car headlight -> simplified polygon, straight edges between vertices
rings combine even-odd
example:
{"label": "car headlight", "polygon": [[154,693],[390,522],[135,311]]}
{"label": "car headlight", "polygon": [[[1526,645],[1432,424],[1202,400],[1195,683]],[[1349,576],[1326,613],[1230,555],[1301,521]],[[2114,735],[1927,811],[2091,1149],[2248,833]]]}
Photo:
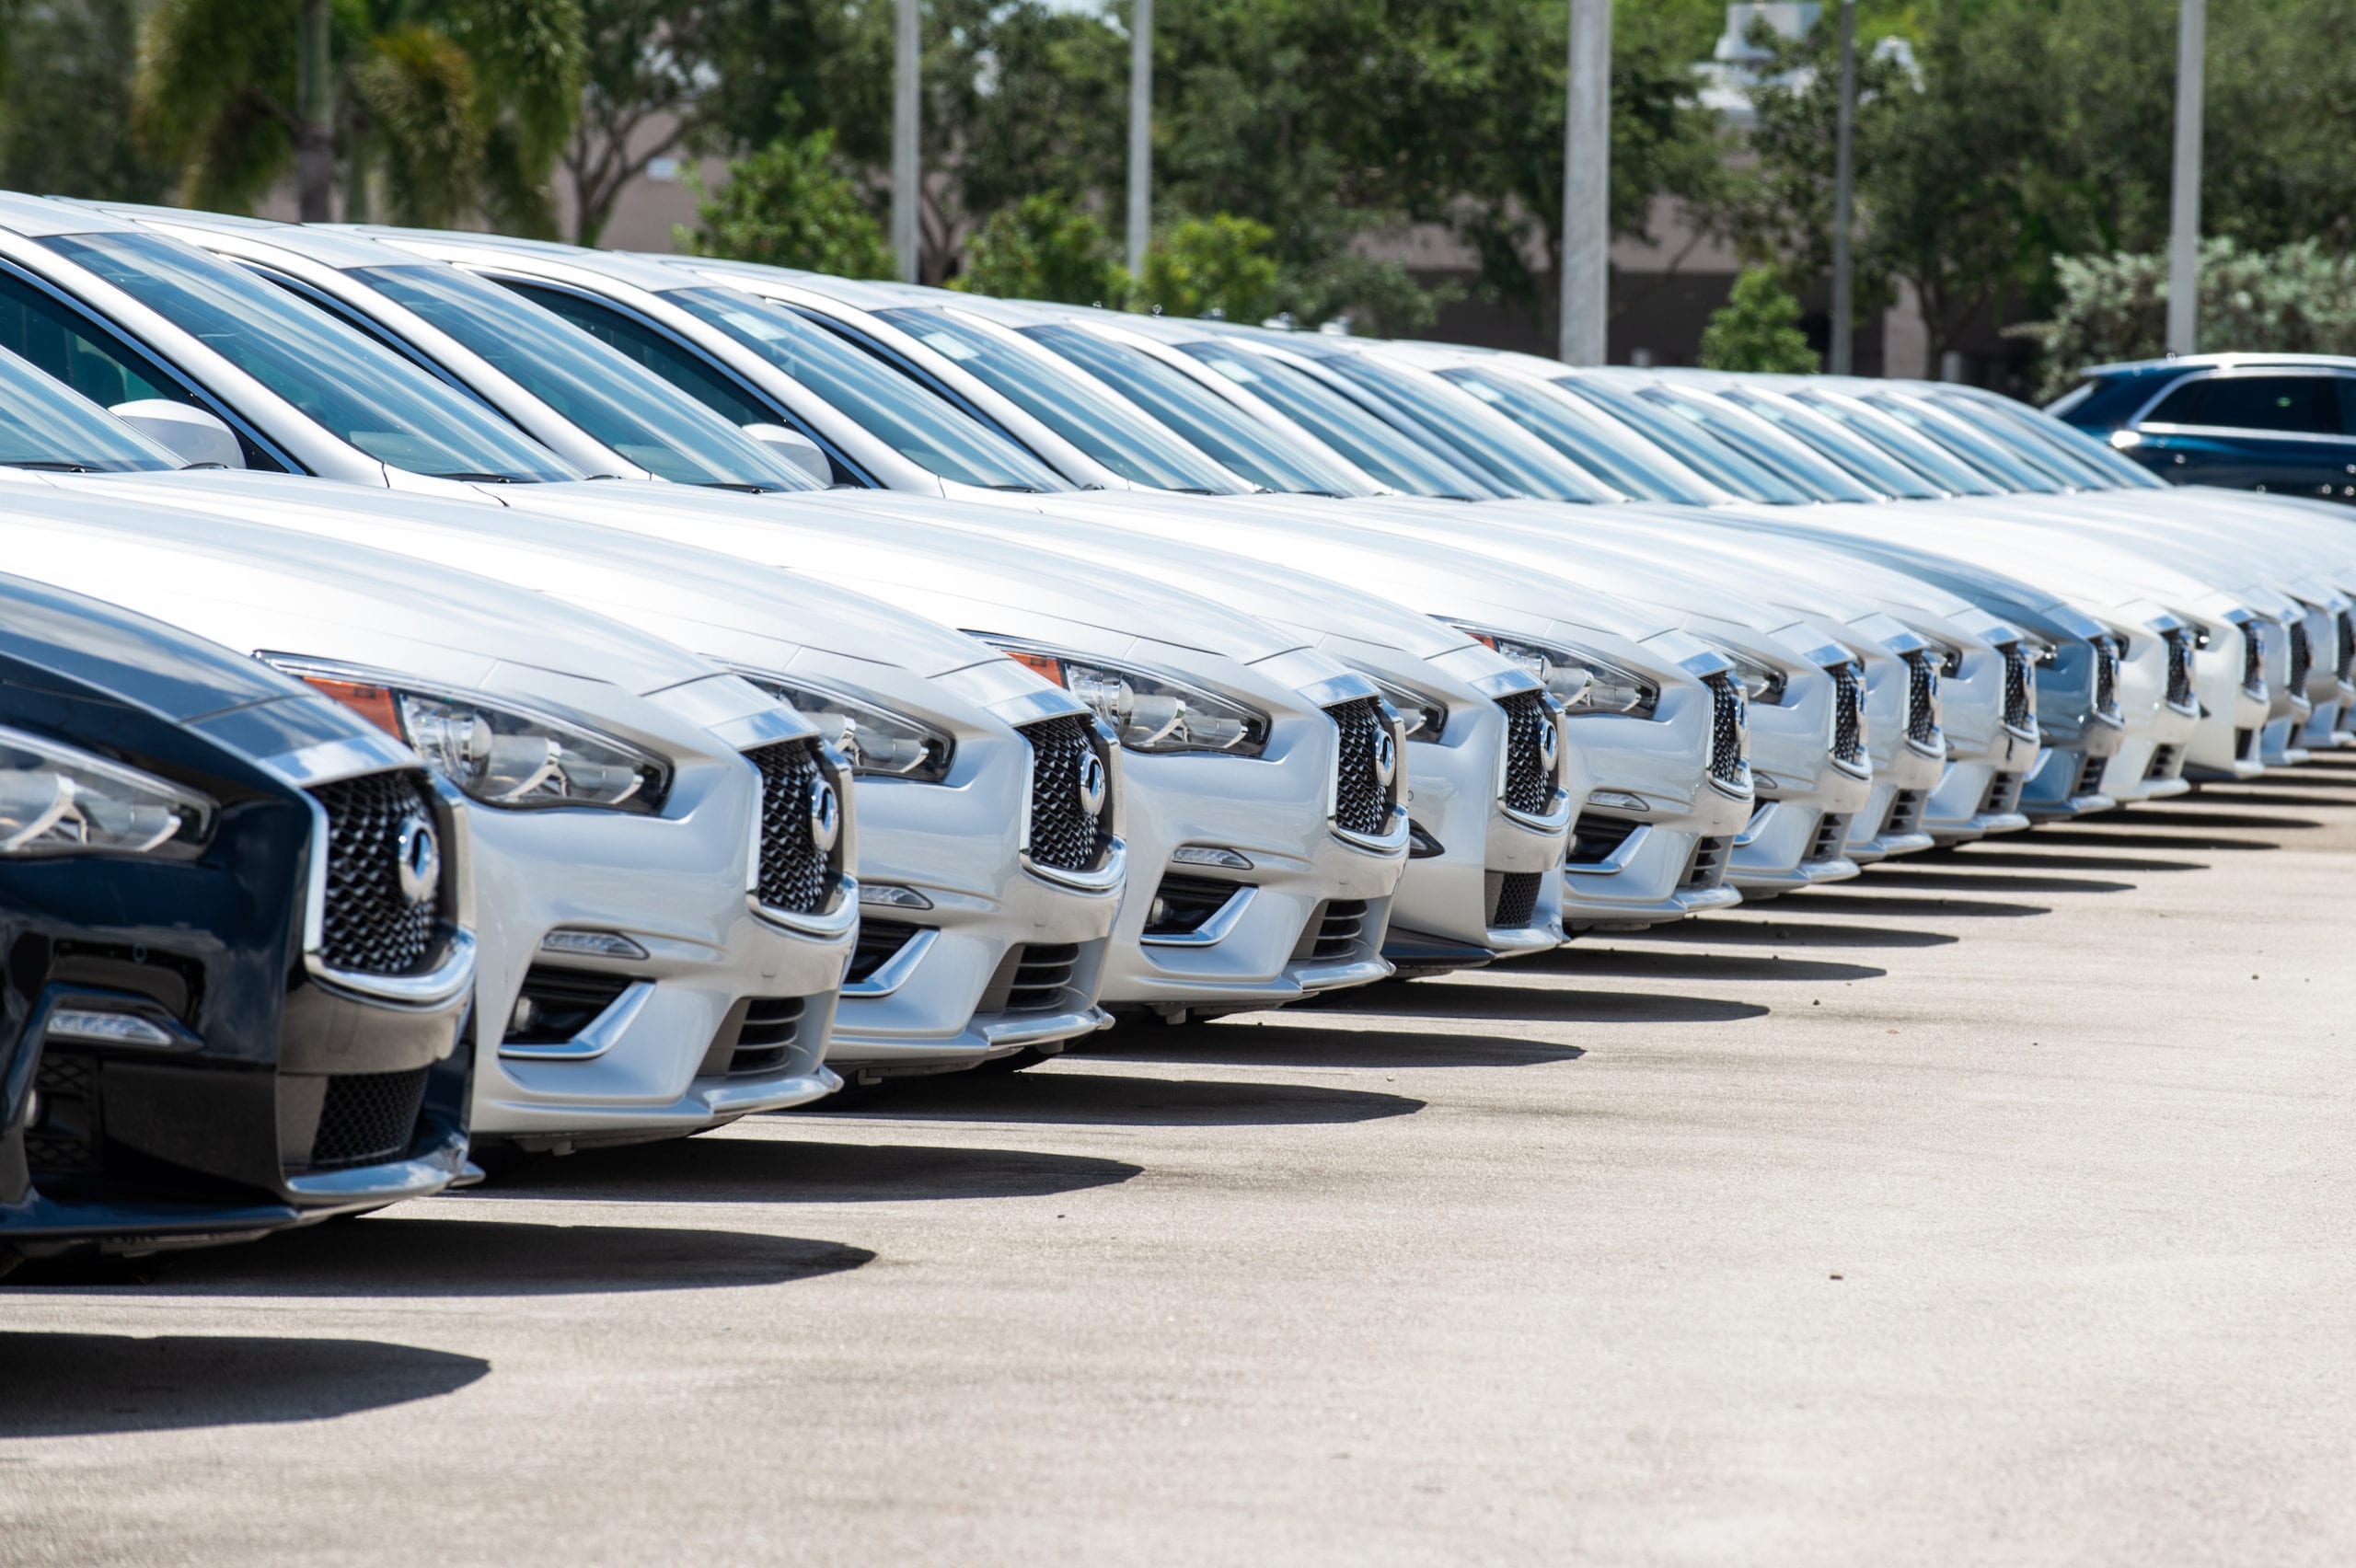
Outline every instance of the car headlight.
{"label": "car headlight", "polygon": [[1126,748],[1145,753],[1207,752],[1257,757],[1264,751],[1271,731],[1270,717],[1234,698],[1218,695],[1165,674],[1010,639],[976,633],[987,642],[1062,688],[1092,710]]}
{"label": "car headlight", "polygon": [[164,779],[84,751],[13,728],[0,727],[0,856],[25,857],[90,853],[195,853],[209,836],[218,808],[206,797]]}
{"label": "car headlight", "polygon": [[1442,740],[1448,721],[1449,708],[1445,699],[1394,681],[1352,660],[1350,665],[1373,682],[1401,718],[1403,732],[1408,739],[1434,744]]}
{"label": "car headlight", "polygon": [[913,717],[832,689],[740,666],[737,672],[756,686],[793,707],[851,760],[856,774],[938,783],[949,776],[954,750],[953,737]]}
{"label": "car headlight", "polygon": [[1649,719],[1657,709],[1660,691],[1656,684],[1611,662],[1583,651],[1542,643],[1465,622],[1449,621],[1450,625],[1525,668],[1560,702],[1567,714],[1622,714]]}
{"label": "car headlight", "polygon": [[1705,638],[1704,642],[1732,663],[1747,701],[1770,705],[1779,705],[1787,689],[1787,673],[1726,644]]}
{"label": "car headlight", "polygon": [[431,768],[477,802],[504,808],[599,807],[648,814],[659,813],[672,779],[668,762],[629,743],[541,712],[468,692],[406,681],[396,674],[265,653],[264,660],[336,700],[412,747]]}

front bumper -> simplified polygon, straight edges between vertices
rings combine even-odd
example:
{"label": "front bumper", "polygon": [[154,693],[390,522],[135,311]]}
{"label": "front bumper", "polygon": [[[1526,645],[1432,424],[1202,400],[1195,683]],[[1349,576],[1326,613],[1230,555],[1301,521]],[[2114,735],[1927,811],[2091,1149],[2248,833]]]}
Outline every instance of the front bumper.
{"label": "front bumper", "polygon": [[1570,796],[1557,791],[1558,809],[1548,817],[1525,818],[1506,811],[1497,798],[1506,728],[1504,712],[1491,705],[1480,713],[1456,715],[1440,743],[1413,743],[1408,748],[1409,813],[1417,835],[1394,895],[1391,923],[1381,953],[1403,972],[1431,974],[1553,948],[1562,942],[1562,888],[1558,875],[1571,814]]}

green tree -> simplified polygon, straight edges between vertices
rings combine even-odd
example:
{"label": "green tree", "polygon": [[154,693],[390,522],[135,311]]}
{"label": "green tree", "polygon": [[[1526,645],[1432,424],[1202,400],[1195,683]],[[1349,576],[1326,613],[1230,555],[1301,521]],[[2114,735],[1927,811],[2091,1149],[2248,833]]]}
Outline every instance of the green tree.
{"label": "green tree", "polygon": [[[394,218],[444,225],[476,209],[505,226],[546,233],[551,221],[548,178],[579,104],[583,55],[579,0],[336,0],[328,17],[332,155],[342,172],[347,213],[367,215],[380,181]],[[316,0],[155,0],[140,26],[134,118],[143,141],[178,164],[179,199],[191,205],[242,211],[294,168],[302,133],[297,41]]]}
{"label": "green tree", "polygon": [[134,66],[139,0],[34,0],[0,7],[0,28],[8,41],[0,54],[0,185],[17,190],[109,200],[156,202],[168,191],[173,170],[146,153],[131,132],[131,79]]}
{"label": "green tree", "polygon": [[571,190],[576,243],[596,245],[625,185],[644,172],[651,162],[702,142],[726,75],[724,49],[732,11],[725,0],[581,0],[584,37],[584,86],[581,104],[560,157],[563,178]]}
{"label": "green tree", "polygon": [[1821,369],[1819,358],[1797,326],[1801,308],[1771,268],[1750,267],[1738,275],[1727,303],[1713,314],[1701,341],[1699,362],[1703,367],[1752,373],[1808,374]]}
{"label": "green tree", "polygon": [[835,155],[833,133],[821,130],[794,140],[782,139],[729,166],[727,181],[716,191],[706,192],[699,180],[689,179],[699,197],[699,228],[675,227],[674,241],[682,251],[806,270],[850,278],[886,278],[898,275],[884,232]]}
{"label": "green tree", "polygon": [[1117,259],[1110,236],[1096,216],[1057,194],[1040,193],[993,213],[965,247],[965,269],[948,286],[993,297],[1039,299],[1086,305],[1118,303],[1126,294],[1127,279]]}
{"label": "green tree", "polygon": [[1207,219],[1185,218],[1154,239],[1146,255],[1143,269],[1132,283],[1127,308],[1138,312],[1197,317],[1215,315],[1227,319],[1258,322],[1275,309],[1281,268],[1271,249],[1272,230],[1254,220],[1221,213]]}

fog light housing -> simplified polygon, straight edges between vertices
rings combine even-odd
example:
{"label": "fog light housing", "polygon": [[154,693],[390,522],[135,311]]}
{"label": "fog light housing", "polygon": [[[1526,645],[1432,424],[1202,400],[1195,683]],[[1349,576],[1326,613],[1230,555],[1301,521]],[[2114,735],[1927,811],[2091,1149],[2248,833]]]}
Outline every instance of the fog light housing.
{"label": "fog light housing", "polygon": [[572,928],[559,928],[545,935],[540,944],[541,951],[547,952],[602,958],[619,961],[646,961],[651,955],[635,940],[617,933]]}

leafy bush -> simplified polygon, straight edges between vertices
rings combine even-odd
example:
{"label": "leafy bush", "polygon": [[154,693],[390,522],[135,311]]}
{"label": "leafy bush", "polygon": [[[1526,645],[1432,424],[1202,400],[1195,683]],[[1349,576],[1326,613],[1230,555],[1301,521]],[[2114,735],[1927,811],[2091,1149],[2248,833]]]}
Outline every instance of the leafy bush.
{"label": "leafy bush", "polygon": [[1698,359],[1703,367],[1761,373],[1809,374],[1820,369],[1819,358],[1797,326],[1801,308],[1772,268],[1755,267],[1745,270],[1737,279],[1727,305],[1715,311],[1703,333]]}
{"label": "leafy bush", "polygon": [[1094,214],[1077,207],[1057,193],[1034,194],[993,213],[966,244],[964,271],[948,286],[981,295],[1053,301],[1082,305],[1118,304],[1127,293],[1127,275],[1118,262],[1110,235]]}
{"label": "leafy bush", "polygon": [[[2332,255],[2312,239],[2270,251],[2245,251],[2228,238],[2214,238],[2202,245],[2195,345],[2203,352],[2356,353],[2356,260]],[[2163,355],[2168,290],[2168,257],[2161,253],[2062,257],[2055,265],[2061,300],[2051,319],[2010,329],[2011,333],[2035,342],[2041,352],[2039,396],[2050,398],[2068,389],[2086,365]]]}
{"label": "leafy bush", "polygon": [[1208,219],[1184,218],[1153,242],[1148,251],[1142,273],[1131,285],[1129,310],[1196,317],[1215,313],[1232,320],[1258,322],[1276,307],[1281,266],[1269,248],[1275,234],[1265,224],[1221,213]]}
{"label": "leafy bush", "polygon": [[674,244],[683,252],[797,268],[848,278],[892,278],[898,272],[884,235],[855,184],[835,159],[833,132],[823,130],[797,139],[781,139],[728,166],[726,183],[711,193],[690,173],[689,181],[699,199],[699,227],[693,231],[675,225]]}

